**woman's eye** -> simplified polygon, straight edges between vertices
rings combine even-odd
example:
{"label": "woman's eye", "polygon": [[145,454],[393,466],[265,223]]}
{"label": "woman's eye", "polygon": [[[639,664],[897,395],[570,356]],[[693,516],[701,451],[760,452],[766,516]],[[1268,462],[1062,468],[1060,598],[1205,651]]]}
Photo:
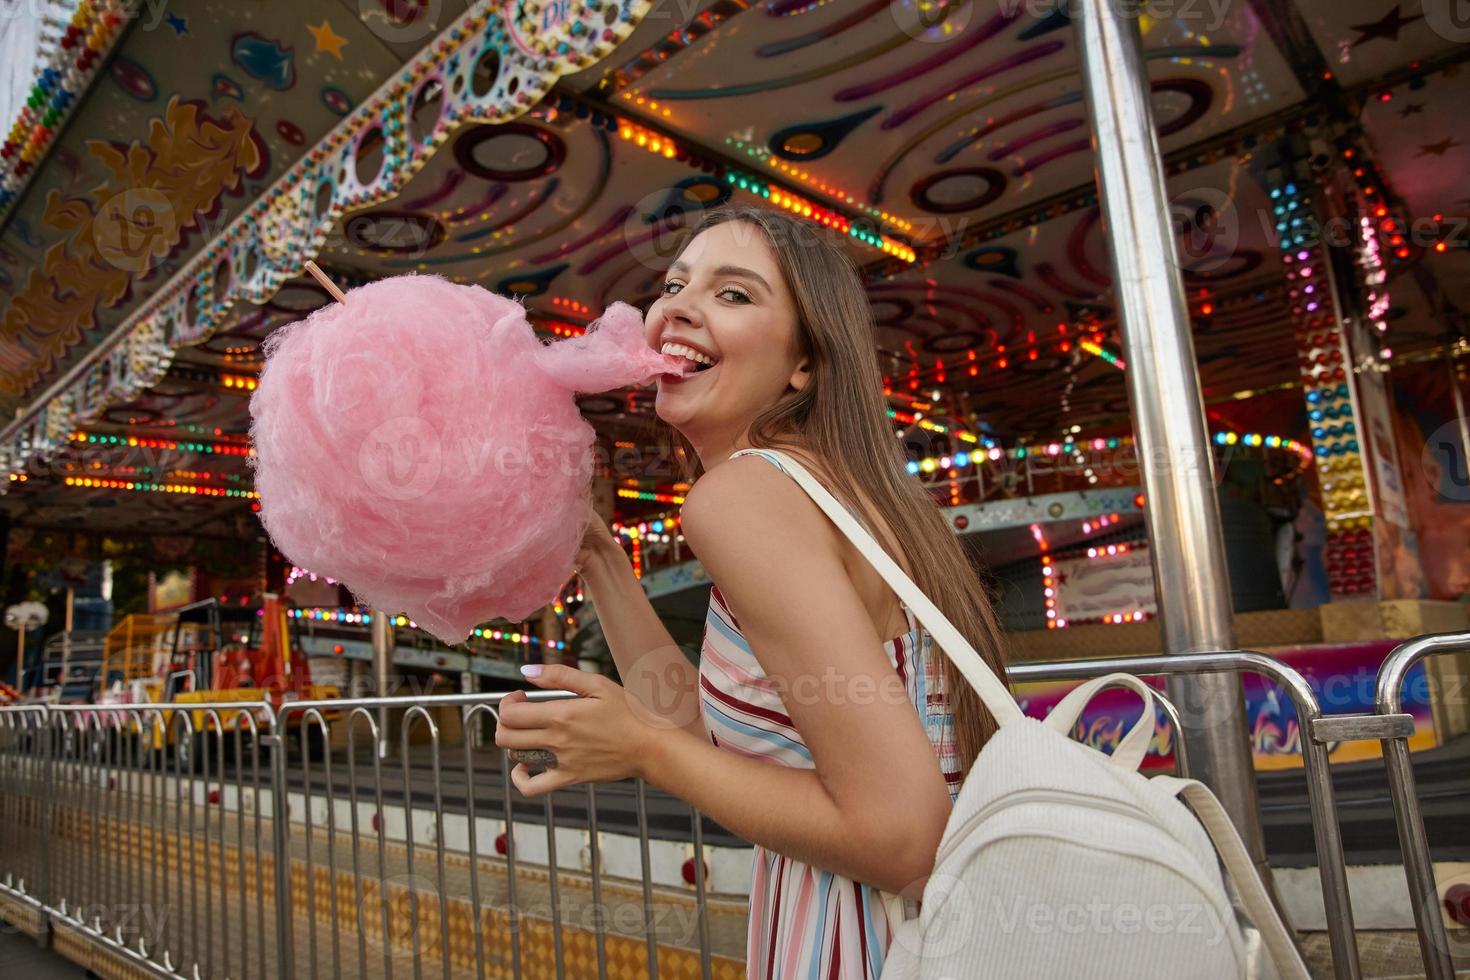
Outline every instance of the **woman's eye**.
{"label": "woman's eye", "polygon": [[741,303],[750,303],[750,296],[741,291],[732,287],[728,287],[722,291],[717,295],[730,297],[732,302]]}
{"label": "woman's eye", "polygon": [[662,285],[662,292],[665,294],[673,294],[677,292],[677,290],[682,288],[682,284],[677,282],[667,281]]}

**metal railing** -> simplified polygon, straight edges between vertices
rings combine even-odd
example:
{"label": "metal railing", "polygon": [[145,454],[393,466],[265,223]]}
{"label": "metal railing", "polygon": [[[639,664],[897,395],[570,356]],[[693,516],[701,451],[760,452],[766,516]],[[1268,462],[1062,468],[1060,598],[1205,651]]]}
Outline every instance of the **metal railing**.
{"label": "metal railing", "polygon": [[[20,908],[42,916],[50,933],[81,937],[155,975],[168,977],[515,976],[538,960],[559,978],[579,974],[573,959],[595,959],[598,978],[608,976],[610,942],[640,952],[649,973],[714,976],[702,819],[685,803],[658,799],[662,835],[694,843],[694,878],[686,894],[669,894],[668,854],[682,847],[651,833],[650,795],[642,781],[560,790],[532,803],[513,791],[505,752],[468,737],[448,747],[443,725],[489,726],[504,693],[286,702],[277,711],[264,702],[139,704],[96,706],[41,704],[0,708],[0,915]],[[617,875],[608,875],[602,846],[609,838],[635,844]],[[380,709],[388,710],[398,759],[378,756]],[[623,827],[609,831],[603,825],[598,800],[619,803]],[[586,824],[568,829],[565,817],[580,796]],[[561,692],[530,692],[532,701],[568,697]],[[660,847],[662,879],[654,875],[653,847]],[[688,909],[683,918],[666,914],[671,903]]]}
{"label": "metal railing", "polygon": [[[25,705],[0,708],[0,914],[37,917],[53,934],[96,944],[154,975],[167,977],[518,976],[537,961],[564,977],[579,962],[606,978],[614,942],[621,963],[635,955],[654,978],[664,968],[712,977],[717,955],[738,959],[745,943],[718,955],[712,943],[708,857],[701,814],[665,796],[651,802],[643,781],[574,787],[532,802],[513,792],[506,753],[469,734],[492,723],[502,693],[301,702],[106,705]],[[1390,655],[1380,671],[1375,715],[1325,715],[1302,674],[1269,656],[1247,651],[1015,665],[1011,680],[1083,679],[1116,671],[1145,675],[1252,672],[1280,686],[1294,704],[1335,976],[1361,976],[1327,752],[1329,742],[1382,739],[1425,967],[1431,977],[1454,976],[1407,752],[1414,720],[1401,712],[1400,689],[1407,671],[1426,655],[1470,649],[1470,633],[1409,640]],[[692,882],[669,887],[669,855],[692,844]],[[1187,773],[1179,708],[1162,696],[1157,701],[1175,730],[1176,765]],[[395,733],[396,761],[378,754],[378,746]],[[683,922],[669,923],[671,909],[688,911]],[[532,700],[567,696],[538,690]],[[656,842],[650,813],[661,820]]]}
{"label": "metal railing", "polygon": [[[1316,697],[1306,679],[1293,668],[1264,654],[1251,651],[1222,652],[1013,665],[1009,671],[1012,682],[1040,679],[1081,679],[1119,672],[1148,676],[1162,676],[1242,672],[1257,673],[1279,685],[1294,704],[1302,731],[1322,713]],[[1301,749],[1325,912],[1335,975],[1340,978],[1361,977],[1341,837],[1326,747],[1321,743],[1302,738]],[[1185,744],[1178,709],[1156,691],[1156,699],[1164,706],[1174,727],[1176,752]],[[1187,759],[1175,756],[1182,776],[1187,772]],[[1269,869],[1261,869],[1270,888]]]}
{"label": "metal railing", "polygon": [[1423,962],[1428,980],[1452,980],[1455,974],[1450,948],[1440,912],[1441,902],[1435,879],[1432,858],[1415,785],[1407,739],[1414,734],[1413,716],[1402,713],[1402,689],[1409,669],[1427,656],[1470,652],[1470,632],[1419,637],[1398,646],[1385,660],[1378,672],[1375,701],[1382,728],[1374,734],[1381,740],[1400,844]]}

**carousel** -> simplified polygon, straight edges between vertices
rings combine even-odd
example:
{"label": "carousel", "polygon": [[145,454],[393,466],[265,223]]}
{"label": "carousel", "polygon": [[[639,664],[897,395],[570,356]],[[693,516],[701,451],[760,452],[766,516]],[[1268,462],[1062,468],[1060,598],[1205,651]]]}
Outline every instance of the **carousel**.
{"label": "carousel", "polygon": [[[1371,675],[1406,636],[1465,628],[1470,582],[1470,181],[1470,143],[1455,106],[1470,93],[1470,27],[1441,0],[1146,2],[1137,17],[1174,254],[1123,255],[1122,217],[1097,180],[1106,170],[1072,3],[1061,0],[668,0],[375,0],[266,4],[48,0],[6,38],[35,72],[12,90],[0,162],[0,475],[7,604],[51,599],[50,626],[17,631],[25,662],[4,674],[18,697],[92,701],[137,678],[106,667],[120,629],[179,638],[167,617],[202,601],[258,610],[316,683],[356,691],[391,668],[421,691],[497,691],[519,686],[518,664],[546,660],[616,674],[596,619],[576,580],[528,620],[485,622],[459,647],[438,643],[400,610],[355,606],[349,590],[273,549],[258,520],[248,410],[271,333],[333,301],[307,261],[344,289],[404,274],[432,274],[518,299],[543,339],[578,337],[615,301],[646,309],[699,213],[731,202],[779,209],[844,242],[866,283],[895,442],[992,584],[1017,662],[1176,652],[1168,615],[1190,585],[1161,574],[1178,542],[1178,497],[1152,473],[1160,433],[1189,419],[1145,419],[1139,392],[1179,381],[1125,323],[1133,271],[1177,265],[1187,354],[1194,361],[1223,577],[1209,581],[1238,648],[1267,651],[1303,673],[1336,712],[1372,710]],[[681,536],[679,508],[689,487],[645,386],[580,397],[598,438],[595,496],[674,637],[697,659],[711,582]],[[1262,798],[1295,815],[1264,822],[1272,864],[1311,873],[1297,715],[1272,684],[1247,681],[1243,721]],[[1434,764],[1446,808],[1428,821],[1437,861],[1466,861],[1464,760],[1470,714],[1444,691],[1465,657],[1425,662],[1403,710],[1420,721],[1410,747]],[[1377,743],[1345,742],[1331,754],[1366,794],[1343,826],[1349,866],[1398,861],[1387,797],[1368,788]],[[1354,885],[1360,913],[1388,928],[1413,929],[1413,917]],[[1022,687],[1030,709],[1045,711],[1068,685],[1042,681]],[[1104,709],[1083,720],[1099,745],[1119,739],[1117,719]],[[1172,765],[1173,735],[1155,742],[1153,764]]]}

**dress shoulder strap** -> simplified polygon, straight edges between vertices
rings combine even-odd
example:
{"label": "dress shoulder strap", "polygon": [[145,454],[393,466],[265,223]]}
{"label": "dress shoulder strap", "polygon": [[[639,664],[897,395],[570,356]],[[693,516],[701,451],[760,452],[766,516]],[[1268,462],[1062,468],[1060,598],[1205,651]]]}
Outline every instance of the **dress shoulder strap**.
{"label": "dress shoulder strap", "polygon": [[[756,448],[747,448],[732,453],[730,459],[748,455],[757,456],[769,462],[787,475],[791,475],[780,456],[773,451]],[[909,606],[900,596],[899,602],[910,632],[922,628]],[[842,502],[844,507],[871,536],[872,528],[867,518],[845,502]]]}
{"label": "dress shoulder strap", "polygon": [[747,448],[735,452],[728,458],[733,459],[742,456],[757,456],[769,462],[784,473],[786,469],[779,457],[772,452],[767,450],[756,448]]}

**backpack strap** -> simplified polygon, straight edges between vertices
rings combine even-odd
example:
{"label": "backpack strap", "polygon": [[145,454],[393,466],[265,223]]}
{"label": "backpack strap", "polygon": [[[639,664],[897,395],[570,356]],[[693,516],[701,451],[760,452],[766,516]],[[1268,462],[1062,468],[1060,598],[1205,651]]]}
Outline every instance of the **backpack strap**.
{"label": "backpack strap", "polygon": [[1152,689],[1136,676],[1122,673],[1112,673],[1086,682],[1075,688],[1056,704],[1043,723],[1063,735],[1069,735],[1089,702],[1102,690],[1113,685],[1128,687],[1140,695],[1144,703],[1143,713],[1121,740],[1108,758],[1112,763],[1130,771],[1137,770],[1142,763],[1154,734],[1156,722]]}
{"label": "backpack strap", "polygon": [[1161,775],[1150,780],[1187,803],[1205,828],[1250,918],[1259,931],[1283,980],[1310,980],[1310,975],[1299,951],[1256,869],[1236,828],[1221,804],[1211,791],[1197,780]]}
{"label": "backpack strap", "polygon": [[1022,720],[1025,716],[1002,680],[997,677],[970,644],[849,512],[799,463],[788,454],[774,450],[738,450],[731,458],[743,455],[761,455],[778,460],[782,468],[813,500],[874,568],[927,630],[944,653],[959,669],[1000,726]]}

